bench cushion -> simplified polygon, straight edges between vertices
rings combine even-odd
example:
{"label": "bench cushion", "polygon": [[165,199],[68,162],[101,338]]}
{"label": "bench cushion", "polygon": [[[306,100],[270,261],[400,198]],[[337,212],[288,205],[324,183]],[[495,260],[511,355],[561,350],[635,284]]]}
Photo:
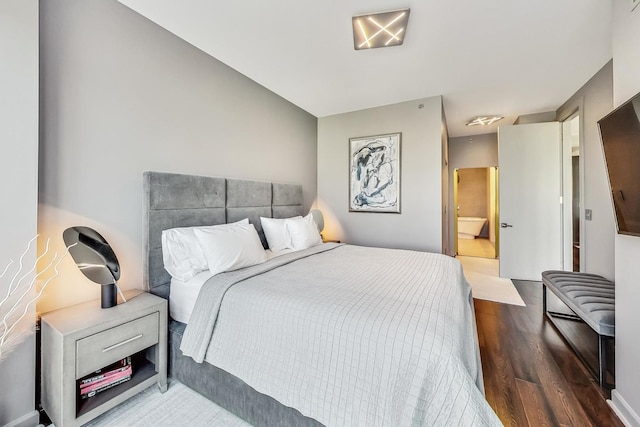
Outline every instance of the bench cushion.
{"label": "bench cushion", "polygon": [[615,288],[614,283],[600,276],[592,274],[561,271],[544,271],[542,275],[543,284],[550,290],[593,329],[600,335],[614,337],[615,333]]}

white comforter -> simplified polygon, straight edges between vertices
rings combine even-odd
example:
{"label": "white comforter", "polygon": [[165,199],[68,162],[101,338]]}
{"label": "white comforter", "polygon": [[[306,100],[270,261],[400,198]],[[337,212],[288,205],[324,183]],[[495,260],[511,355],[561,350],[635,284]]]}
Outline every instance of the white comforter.
{"label": "white comforter", "polygon": [[470,290],[458,261],[441,254],[326,244],[298,253],[284,256],[257,266],[212,277],[202,288],[182,342],[181,350],[199,362],[204,360],[236,376],[255,389],[329,426],[408,426],[412,425],[465,426],[501,425],[483,396],[481,370]]}

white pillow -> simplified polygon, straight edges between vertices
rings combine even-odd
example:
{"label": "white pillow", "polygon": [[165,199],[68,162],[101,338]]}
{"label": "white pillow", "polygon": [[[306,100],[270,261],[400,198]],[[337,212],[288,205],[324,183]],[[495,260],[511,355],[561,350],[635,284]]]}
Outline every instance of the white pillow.
{"label": "white pillow", "polygon": [[285,227],[289,240],[290,247],[295,250],[300,250],[321,244],[322,240],[316,224],[311,214],[310,214],[305,217],[298,219],[287,219],[285,222]]}
{"label": "white pillow", "polygon": [[195,229],[225,228],[229,228],[249,223],[248,219],[244,219],[235,223],[210,226],[196,227],[189,227],[175,228],[162,231],[162,250],[164,267],[171,276],[182,281],[188,281],[196,275],[201,272],[208,269],[206,258],[194,233]]}
{"label": "white pillow", "polygon": [[194,230],[196,237],[205,256],[211,274],[214,275],[222,272],[231,271],[261,263],[266,261],[266,254],[256,230],[253,224],[243,224],[234,227],[219,229],[198,229]]}
{"label": "white pillow", "polygon": [[[261,224],[270,250],[276,252],[289,248],[290,248],[287,235],[286,234],[285,223],[286,219],[280,219],[260,217]],[[301,216],[291,217],[294,218],[301,219]]]}

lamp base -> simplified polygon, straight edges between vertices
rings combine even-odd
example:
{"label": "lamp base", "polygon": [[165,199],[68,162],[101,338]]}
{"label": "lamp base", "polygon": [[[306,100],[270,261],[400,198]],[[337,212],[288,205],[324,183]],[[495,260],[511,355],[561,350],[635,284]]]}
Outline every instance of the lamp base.
{"label": "lamp base", "polygon": [[113,307],[117,305],[117,297],[116,288],[115,284],[110,284],[106,285],[101,285],[101,308],[106,309],[104,308],[109,308]]}

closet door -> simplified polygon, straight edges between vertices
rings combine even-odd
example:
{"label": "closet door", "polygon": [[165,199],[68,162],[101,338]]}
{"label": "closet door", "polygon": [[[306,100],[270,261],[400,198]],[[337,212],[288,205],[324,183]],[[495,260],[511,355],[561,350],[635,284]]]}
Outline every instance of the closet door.
{"label": "closet door", "polygon": [[500,276],[506,278],[541,281],[541,271],[554,269],[561,270],[563,266],[562,249],[562,220],[561,125],[557,122],[504,126],[498,129],[499,179],[499,200],[500,236],[499,243],[500,265]]}

